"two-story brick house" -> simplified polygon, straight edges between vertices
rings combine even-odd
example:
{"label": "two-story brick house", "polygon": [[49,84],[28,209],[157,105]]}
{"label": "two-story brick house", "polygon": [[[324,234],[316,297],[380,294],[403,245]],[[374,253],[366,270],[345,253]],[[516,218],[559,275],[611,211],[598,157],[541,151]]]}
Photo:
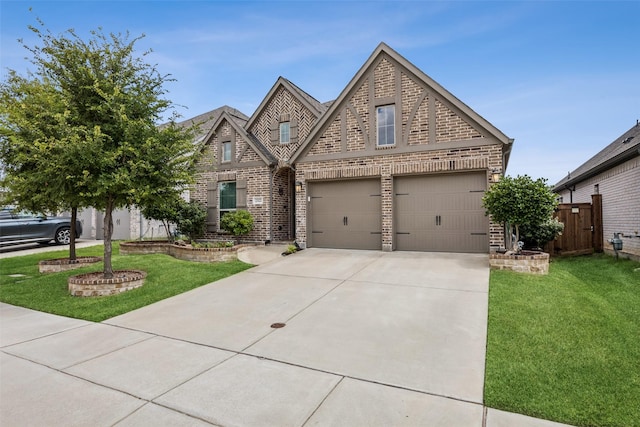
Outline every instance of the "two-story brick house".
{"label": "two-story brick house", "polygon": [[384,43],[379,45],[334,102],[322,104],[285,78],[280,77],[251,117],[222,113],[205,136],[200,170],[192,198],[206,203],[209,212],[207,238],[218,238],[219,218],[232,209],[248,209],[255,217],[255,229],[246,239],[282,241],[295,239],[302,247],[312,247],[463,252],[488,252],[503,245],[503,227],[490,221],[481,205],[482,195],[494,179],[505,170],[513,141]]}

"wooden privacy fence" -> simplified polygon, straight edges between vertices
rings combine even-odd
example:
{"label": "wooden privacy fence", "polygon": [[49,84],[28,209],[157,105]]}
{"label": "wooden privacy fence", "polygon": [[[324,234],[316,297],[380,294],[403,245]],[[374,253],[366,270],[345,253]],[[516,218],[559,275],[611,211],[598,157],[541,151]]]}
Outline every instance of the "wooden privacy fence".
{"label": "wooden privacy fence", "polygon": [[558,220],[564,224],[564,229],[561,235],[546,245],[546,251],[555,256],[566,256],[588,254],[595,252],[603,252],[602,203],[602,197],[599,193],[592,196],[592,203],[570,203],[558,205],[555,216]]}

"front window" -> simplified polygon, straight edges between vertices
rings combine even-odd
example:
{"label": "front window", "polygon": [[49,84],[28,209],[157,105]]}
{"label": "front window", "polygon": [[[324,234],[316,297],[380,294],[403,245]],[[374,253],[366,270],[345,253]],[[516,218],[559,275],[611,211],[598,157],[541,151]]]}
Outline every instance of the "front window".
{"label": "front window", "polygon": [[236,182],[220,182],[219,185],[219,218],[221,219],[227,213],[236,210]]}
{"label": "front window", "polygon": [[222,162],[230,162],[231,160],[231,142],[223,142],[222,145]]}
{"label": "front window", "polygon": [[289,143],[290,141],[290,122],[283,122],[279,124],[280,136],[280,143]]}
{"label": "front window", "polygon": [[395,144],[395,105],[387,105],[385,106],[380,106],[376,108],[377,114],[377,146],[390,146]]}

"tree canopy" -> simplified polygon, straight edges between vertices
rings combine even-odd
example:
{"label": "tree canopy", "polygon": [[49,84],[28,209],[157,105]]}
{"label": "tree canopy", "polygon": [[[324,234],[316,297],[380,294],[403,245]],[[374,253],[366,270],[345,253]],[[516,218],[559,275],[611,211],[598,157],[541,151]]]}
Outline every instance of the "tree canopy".
{"label": "tree canopy", "polygon": [[492,185],[483,197],[483,205],[494,221],[505,224],[509,224],[515,228],[516,243],[519,239],[519,226],[538,226],[551,218],[557,205],[556,195],[552,192],[550,187],[546,184],[546,179],[542,178],[534,180],[527,175],[522,176],[518,175],[515,179],[506,175],[498,182]]}
{"label": "tree canopy", "polygon": [[157,198],[172,197],[182,192],[192,182],[194,167],[192,139],[194,128],[183,128],[175,124],[175,112],[169,124],[157,126],[163,115],[174,106],[165,97],[164,84],[171,80],[169,76],[160,74],[155,66],[145,61],[148,52],[136,55],[135,45],[143,36],[131,40],[128,34],[104,34],[101,29],[92,31],[89,41],[83,41],[72,29],[55,37],[40,23],[41,28],[30,27],[42,44],[34,47],[25,46],[31,53],[35,71],[23,78],[10,71],[8,80],[0,88],[3,105],[8,101],[8,107],[1,110],[1,150],[9,191],[21,205],[37,210],[91,206],[104,211],[105,257],[104,277],[113,276],[111,260],[112,213],[114,209],[147,205]]}

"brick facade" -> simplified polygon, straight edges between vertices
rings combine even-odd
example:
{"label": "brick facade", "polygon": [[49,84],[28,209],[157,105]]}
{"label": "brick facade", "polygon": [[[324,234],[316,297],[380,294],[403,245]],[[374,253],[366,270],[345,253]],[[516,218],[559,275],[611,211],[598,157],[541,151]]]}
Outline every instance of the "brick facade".
{"label": "brick facade", "polygon": [[[210,134],[199,166],[200,172],[192,195],[194,199],[214,204],[211,193],[221,181],[246,180],[246,207],[253,215],[256,223],[253,231],[245,240],[295,240],[304,247],[307,240],[307,184],[312,181],[369,178],[380,178],[382,195],[382,246],[384,250],[393,250],[393,181],[396,176],[485,171],[489,188],[491,172],[504,172],[505,147],[512,141],[385,45],[381,44],[337,99],[328,107],[316,101],[281,77],[243,129],[235,129],[232,122],[222,120]],[[377,146],[376,107],[395,105],[395,145]],[[490,222],[490,247],[495,248],[503,245],[503,226]],[[233,143],[235,158],[230,164],[220,163],[221,143],[226,141]],[[278,125],[284,121],[291,123],[291,143],[278,143]],[[220,236],[211,226],[206,237],[214,239]],[[296,183],[302,183],[302,190],[297,193],[294,189]],[[268,152],[268,158],[260,154],[262,150]]]}
{"label": "brick facade", "polygon": [[[298,159],[296,170],[296,180],[305,184],[310,181],[319,180],[365,178],[377,178],[381,180],[382,198],[382,250],[393,250],[393,178],[402,175],[408,175],[472,171],[487,171],[487,189],[491,184],[490,180],[491,171],[503,171],[503,145],[486,137],[447,105],[447,101],[438,99],[438,94],[390,58],[382,56],[371,73],[363,75],[349,98],[343,100],[343,107],[333,112],[333,118],[319,135],[304,157]],[[371,107],[378,105],[393,104],[395,100],[400,100],[397,110],[396,123],[401,125],[397,131],[396,145],[390,147],[376,147],[375,115]],[[303,185],[303,191],[296,196],[296,240],[304,245],[307,239],[307,207],[309,201],[306,192],[307,185]],[[489,229],[490,246],[496,249],[503,245],[504,234],[502,225],[491,222]]]}
{"label": "brick facade", "polygon": [[[271,207],[270,202],[270,182],[271,168],[263,161],[254,147],[247,141],[245,136],[236,130],[228,118],[223,118],[211,134],[210,138],[206,142],[198,164],[198,172],[196,178],[196,183],[191,192],[191,198],[209,207],[211,206],[210,191],[215,191],[213,197],[218,197],[217,190],[219,183],[246,181],[246,205],[237,208],[246,208],[252,215],[254,219],[254,227],[253,231],[239,239],[220,231],[219,226],[219,213],[216,209],[208,220],[208,225],[204,238],[216,240],[232,238],[241,241],[263,241],[268,239]],[[234,156],[228,164],[221,161],[221,146],[222,142],[232,142]],[[219,206],[217,200],[215,206]]]}
{"label": "brick facade", "polygon": [[[303,183],[303,190],[296,196],[296,238],[299,243],[305,243],[307,238],[307,224],[306,213],[308,200],[306,192],[308,181],[363,178],[377,178],[381,180],[382,198],[382,250],[393,251],[393,178],[397,176],[454,172],[487,171],[501,167],[502,152],[500,146],[488,145],[472,151],[448,150],[438,150],[415,153],[379,155],[356,159],[340,159],[298,163],[295,180]],[[496,249],[504,245],[504,234],[502,225],[491,222],[489,230],[490,247]],[[487,188],[491,185],[490,174],[487,173]]]}

